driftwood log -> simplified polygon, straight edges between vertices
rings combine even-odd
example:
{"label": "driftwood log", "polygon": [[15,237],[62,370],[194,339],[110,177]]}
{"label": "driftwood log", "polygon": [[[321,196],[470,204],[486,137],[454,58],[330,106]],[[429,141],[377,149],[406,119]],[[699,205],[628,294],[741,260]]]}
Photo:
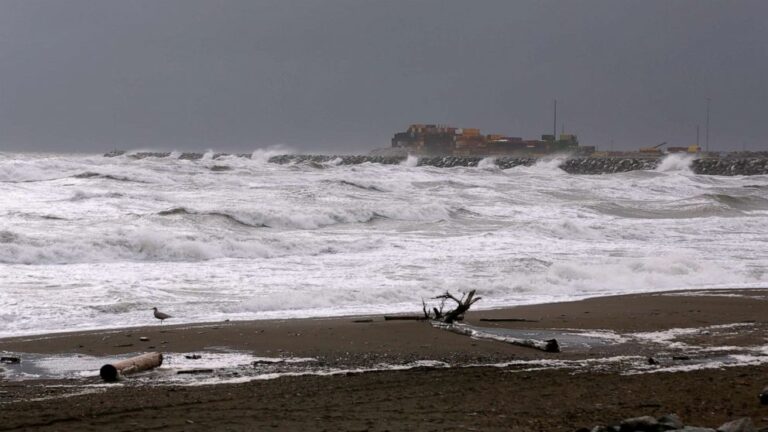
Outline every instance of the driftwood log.
{"label": "driftwood log", "polygon": [[119,380],[122,376],[151,369],[160,366],[163,360],[162,354],[157,352],[152,352],[141,355],[102,366],[100,370],[100,375],[103,380],[109,382],[113,382]]}
{"label": "driftwood log", "polygon": [[514,345],[537,349],[542,351],[554,353],[560,352],[559,344],[556,339],[543,340],[516,338],[507,336],[495,335],[479,331],[469,326],[458,324],[449,325],[442,323],[433,321],[434,326],[459,334],[469,336],[474,338],[492,340],[507,343]]}

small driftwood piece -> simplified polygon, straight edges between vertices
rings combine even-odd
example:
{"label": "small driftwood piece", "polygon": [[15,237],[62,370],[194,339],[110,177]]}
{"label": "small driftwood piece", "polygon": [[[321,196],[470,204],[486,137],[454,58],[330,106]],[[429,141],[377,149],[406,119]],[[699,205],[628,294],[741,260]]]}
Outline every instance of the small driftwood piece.
{"label": "small driftwood piece", "polygon": [[214,370],[210,368],[197,368],[193,369],[188,369],[176,371],[178,375],[184,375],[209,374],[214,372]]}
{"label": "small driftwood piece", "polygon": [[[441,300],[440,307],[433,307],[429,312],[426,304],[422,299],[424,319],[442,322],[448,324],[462,320],[465,312],[469,310],[472,305],[481,299],[481,297],[475,297],[476,290],[471,290],[469,293],[462,295],[461,299],[457,298],[448,292],[434,298]],[[447,300],[453,300],[456,304],[456,308],[444,312],[445,304]]]}
{"label": "small driftwood piece", "polygon": [[482,318],[478,321],[485,322],[538,322],[538,320],[534,320],[519,318]]}
{"label": "small driftwood piece", "polygon": [[162,354],[157,352],[152,352],[141,355],[102,366],[100,370],[100,375],[103,380],[109,382],[113,382],[119,380],[122,376],[151,369],[160,366],[163,360]]}
{"label": "small driftwood piece", "polygon": [[415,321],[428,319],[423,316],[417,315],[385,315],[384,318],[386,321],[395,320],[415,320]]}

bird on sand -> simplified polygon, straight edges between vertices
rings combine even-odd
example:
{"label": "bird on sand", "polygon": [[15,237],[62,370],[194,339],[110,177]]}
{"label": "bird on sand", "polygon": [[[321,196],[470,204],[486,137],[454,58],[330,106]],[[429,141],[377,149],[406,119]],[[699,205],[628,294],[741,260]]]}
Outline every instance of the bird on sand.
{"label": "bird on sand", "polygon": [[171,318],[173,317],[165,313],[158,311],[157,307],[153,307],[152,309],[154,312],[154,317],[160,320],[161,320],[161,325],[165,319]]}

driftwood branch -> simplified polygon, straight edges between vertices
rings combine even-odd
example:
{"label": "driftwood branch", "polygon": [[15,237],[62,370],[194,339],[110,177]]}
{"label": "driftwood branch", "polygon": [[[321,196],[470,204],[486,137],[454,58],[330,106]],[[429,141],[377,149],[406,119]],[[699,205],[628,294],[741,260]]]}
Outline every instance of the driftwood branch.
{"label": "driftwood branch", "polygon": [[446,300],[451,300],[456,303],[456,307],[453,309],[448,311],[443,314],[442,309],[438,315],[437,310],[433,319],[441,321],[448,324],[452,323],[462,317],[466,311],[468,311],[473,304],[482,299],[481,297],[475,297],[476,290],[472,290],[462,296],[460,300],[448,292],[447,292],[442,295],[435,297],[435,299],[441,299],[444,305]]}
{"label": "driftwood branch", "polygon": [[[440,300],[439,306],[432,306],[431,311],[423,298],[422,303],[423,319],[433,321],[437,321],[450,324],[456,321],[461,321],[465,312],[475,303],[481,299],[481,297],[475,297],[476,290],[473,290],[459,298],[448,292],[432,298],[435,300]],[[452,301],[456,303],[456,307],[445,312],[446,304],[448,300]]]}
{"label": "driftwood branch", "polygon": [[[422,297],[421,302],[421,307],[422,315],[384,315],[385,321],[404,320],[414,320],[437,321],[449,324],[464,319],[464,314],[471,307],[481,299],[481,297],[475,297],[475,290],[473,290],[459,298],[446,291],[446,293],[432,298],[434,300],[440,300],[440,305],[430,307]],[[445,303],[450,300],[456,303],[456,307],[445,312]]]}

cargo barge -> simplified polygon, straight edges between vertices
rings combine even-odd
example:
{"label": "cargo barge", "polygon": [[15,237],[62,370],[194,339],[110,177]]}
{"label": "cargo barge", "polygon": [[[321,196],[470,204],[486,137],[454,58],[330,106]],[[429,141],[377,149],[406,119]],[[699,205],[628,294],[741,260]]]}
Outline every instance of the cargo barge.
{"label": "cargo barge", "polygon": [[444,125],[428,124],[413,124],[404,132],[396,133],[391,141],[392,148],[402,149],[413,155],[446,156],[497,156],[514,155],[539,157],[559,153],[566,153],[574,155],[588,155],[596,151],[594,146],[580,146],[576,134],[562,134],[558,137],[550,134],[541,135],[541,139],[526,139],[498,134],[483,135],[478,128],[462,128]]}

